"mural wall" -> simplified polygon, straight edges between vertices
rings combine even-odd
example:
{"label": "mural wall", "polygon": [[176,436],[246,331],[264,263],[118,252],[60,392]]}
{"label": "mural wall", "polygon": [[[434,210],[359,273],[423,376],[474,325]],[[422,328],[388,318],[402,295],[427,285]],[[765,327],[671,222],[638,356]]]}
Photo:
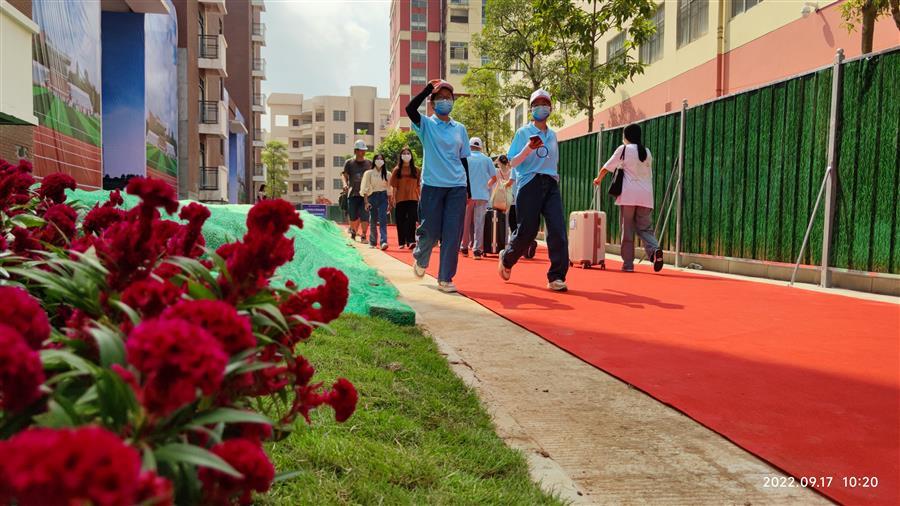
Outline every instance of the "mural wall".
{"label": "mural wall", "polygon": [[145,53],[146,113],[145,123],[146,137],[146,173],[150,176],[164,179],[177,189],[178,160],[177,153],[177,130],[178,114],[177,91],[177,20],[174,6],[167,0],[170,15],[146,15],[144,27],[145,41]]}
{"label": "mural wall", "polygon": [[57,0],[33,0],[32,19],[40,26],[40,33],[35,36],[33,44],[33,82],[34,108],[39,124],[34,130],[34,165],[36,175],[41,176],[56,172],[65,172],[73,176],[86,189],[95,189],[101,187],[101,81],[100,2],[61,2]]}

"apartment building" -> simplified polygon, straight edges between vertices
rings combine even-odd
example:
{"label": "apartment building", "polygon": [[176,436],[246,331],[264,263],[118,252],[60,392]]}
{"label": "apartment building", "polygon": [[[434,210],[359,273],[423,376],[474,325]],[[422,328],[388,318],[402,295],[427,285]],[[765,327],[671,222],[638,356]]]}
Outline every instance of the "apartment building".
{"label": "apartment building", "polygon": [[349,96],[332,96],[306,97],[302,94],[274,93],[269,95],[267,101],[270,117],[269,140],[279,140],[287,145],[289,158],[287,168],[287,193],[284,198],[295,204],[336,203],[343,185],[341,175],[346,159],[353,155],[353,143],[359,139],[364,140],[371,150],[375,149],[387,133],[390,117],[390,101],[385,98],[377,98],[375,86],[352,86]]}
{"label": "apartment building", "polygon": [[[486,0],[392,0],[390,17],[391,21],[390,36],[390,106],[392,127],[408,129],[410,124],[405,112],[406,103],[432,78],[442,78],[453,84],[456,94],[466,94],[462,80],[469,68],[480,65],[482,61],[472,45],[471,34],[480,32],[483,25]],[[428,103],[422,105],[422,113],[431,113]]]}
{"label": "apartment building", "polygon": [[266,78],[266,64],[261,52],[266,44],[266,26],[261,16],[266,9],[264,0],[227,0],[226,4],[229,12],[225,19],[225,33],[229,46],[229,58],[227,62],[227,70],[226,85],[230,98],[245,116],[248,133],[241,143],[243,164],[246,169],[238,175],[239,193],[239,202],[253,202],[253,198],[259,186],[265,182],[265,169],[262,162],[261,152],[265,145],[262,128],[262,116],[265,112],[265,97],[262,91],[262,83]]}
{"label": "apartment building", "polygon": [[33,150],[33,127],[39,123],[34,113],[32,94],[32,81],[30,73],[14,69],[29,70],[32,64],[31,48],[33,35],[38,34],[41,28],[31,20],[31,2],[15,1],[11,3],[0,0],[0,60],[5,68],[0,78],[0,158],[12,162],[25,158],[30,158]]}
{"label": "apartment building", "polygon": [[[760,0],[732,0],[721,2],[702,0],[667,0],[661,3],[655,17],[657,35],[634,54],[648,65],[644,73],[616,89],[595,114],[594,131],[602,124],[616,126],[680,109],[682,100],[695,104],[756,87],[831,64],[838,48],[843,48],[847,58],[860,55],[860,32],[849,34],[843,26],[839,11],[841,2],[815,2]],[[874,51],[895,47],[900,42],[892,18],[886,16],[875,25]],[[601,57],[611,59],[623,50],[624,36],[619,33],[611,33],[599,42]],[[582,114],[566,118],[566,126],[559,131],[560,140],[587,133],[587,118]],[[508,119],[514,128],[528,121],[528,106],[523,102],[510,109]]]}

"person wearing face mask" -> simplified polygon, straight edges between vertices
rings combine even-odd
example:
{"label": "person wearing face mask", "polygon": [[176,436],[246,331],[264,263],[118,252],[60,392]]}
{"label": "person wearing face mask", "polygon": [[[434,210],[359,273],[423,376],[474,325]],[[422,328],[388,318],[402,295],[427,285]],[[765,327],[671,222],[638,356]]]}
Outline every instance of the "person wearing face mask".
{"label": "person wearing face mask", "polygon": [[510,233],[515,230],[516,226],[515,185],[515,178],[507,157],[504,153],[497,158],[497,164],[496,175],[489,180],[488,186],[493,191],[494,184],[500,184],[505,188],[510,189],[510,204],[507,210],[507,220]]}
{"label": "person wearing face mask", "polygon": [[488,181],[497,176],[491,159],[482,153],[482,142],[480,138],[474,136],[470,141],[470,147],[472,154],[467,160],[468,173],[469,177],[471,198],[467,201],[460,250],[463,256],[468,256],[469,247],[473,249],[474,258],[479,259],[483,257],[484,224],[490,193]]}
{"label": "person wearing face mask", "polygon": [[505,249],[500,253],[498,269],[501,278],[508,281],[511,275],[511,270],[518,260],[527,253],[530,245],[536,239],[542,215],[546,226],[546,240],[550,262],[548,274],[548,289],[559,292],[568,290],[565,280],[569,266],[568,245],[566,233],[566,223],[559,185],[558,163],[559,159],[558,145],[555,132],[546,124],[552,109],[551,96],[546,90],[538,89],[530,96],[532,122],[520,128],[516,133],[509,149],[508,158],[515,169],[517,193],[516,201],[517,227]]}
{"label": "person wearing face mask", "polygon": [[[446,293],[456,292],[456,288],[452,282],[458,267],[458,246],[460,241],[468,191],[468,181],[464,159],[471,155],[466,127],[450,117],[454,99],[453,86],[439,78],[429,82],[421,92],[408,103],[405,109],[412,123],[412,127],[421,140],[424,155],[419,213],[420,224],[416,232],[416,246],[413,252],[414,262],[414,274],[418,277],[423,277],[429,264],[433,247],[440,240],[439,290]],[[424,117],[417,111],[428,96],[435,114]]]}
{"label": "person wearing face mask", "polygon": [[373,167],[364,174],[359,193],[365,198],[365,208],[369,213],[369,219],[371,226],[369,241],[370,247],[375,248],[380,235],[380,248],[385,251],[388,247],[387,230],[387,215],[388,209],[391,205],[389,180],[384,157],[380,152],[373,157]]}
{"label": "person wearing face mask", "polygon": [[357,140],[354,145],[354,158],[347,160],[342,173],[344,189],[348,196],[348,212],[350,224],[350,233],[351,239],[355,240],[362,221],[360,239],[365,242],[368,225],[368,214],[364,207],[364,199],[360,194],[360,187],[363,175],[372,167],[371,162],[364,158],[368,148],[364,140]]}
{"label": "person wearing face mask", "polygon": [[415,230],[418,219],[417,210],[419,200],[421,179],[415,163],[411,149],[406,145],[400,152],[400,159],[392,172],[390,182],[393,191],[395,203],[395,215],[398,239],[400,250],[408,247],[411,251],[415,244]]}

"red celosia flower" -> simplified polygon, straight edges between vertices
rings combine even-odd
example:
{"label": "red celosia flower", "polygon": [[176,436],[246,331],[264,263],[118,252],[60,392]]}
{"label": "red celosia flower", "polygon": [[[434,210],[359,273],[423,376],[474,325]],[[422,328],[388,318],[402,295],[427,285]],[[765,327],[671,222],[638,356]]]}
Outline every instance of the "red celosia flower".
{"label": "red celosia flower", "polygon": [[[14,329],[4,324],[0,324],[0,411],[17,412],[24,409],[39,399],[42,395],[39,388],[45,379],[43,368],[39,355],[29,347],[22,335]],[[2,499],[2,485],[0,485],[0,499]]]}
{"label": "red celosia flower", "polygon": [[23,204],[27,202],[31,199],[30,187],[35,183],[34,179],[31,174],[31,165],[25,160],[20,161],[19,166],[14,166],[0,159],[0,210],[6,211],[9,214],[18,214],[8,212],[9,206]]}
{"label": "red celosia flower", "polygon": [[20,288],[7,286],[0,286],[0,323],[11,327],[24,337],[29,346],[35,350],[39,350],[42,344],[49,336],[51,331],[48,317],[36,299]]}
{"label": "red celosia flower", "polygon": [[134,177],[129,180],[126,190],[127,193],[140,197],[142,201],[141,206],[151,209],[162,207],[170,214],[174,213],[178,208],[178,203],[175,191],[169,184],[164,181],[159,179],[139,177]]}
{"label": "red celosia flower", "polygon": [[237,503],[243,505],[252,504],[252,492],[262,493],[269,490],[275,474],[273,466],[258,442],[241,439],[231,439],[214,446],[211,451],[234,467],[243,477],[235,478],[218,471],[207,468],[200,468],[199,477],[203,484],[204,504],[224,505]]}
{"label": "red celosia flower", "polygon": [[127,445],[114,434],[102,428],[87,426],[74,429],[33,428],[19,433],[6,441],[0,441],[0,477],[0,504],[7,504],[11,501],[22,506],[69,506],[77,504],[91,504],[99,506],[129,506],[137,503],[141,482],[141,460],[137,450]]}
{"label": "red celosia flower", "polygon": [[264,423],[239,423],[230,425],[226,430],[226,438],[233,438],[244,439],[258,443],[265,441],[272,437],[273,433],[272,426]]}
{"label": "red celosia flower", "polygon": [[182,269],[178,265],[167,262],[164,262],[159,265],[153,270],[153,274],[163,279],[169,280],[177,275],[182,273]]}
{"label": "red celosia flower", "polygon": [[302,222],[297,211],[291,203],[281,199],[271,199],[262,201],[253,206],[248,214],[247,222],[248,232],[251,233],[255,232],[273,236],[283,235],[289,228],[292,224],[302,229]]}
{"label": "red celosia flower", "polygon": [[92,321],[88,315],[76,308],[65,320],[65,332],[67,337],[72,340],[83,344],[86,356],[96,361],[99,357],[99,349],[96,340],[89,331]]}
{"label": "red celosia flower", "polygon": [[151,208],[151,217],[141,216],[134,222],[134,215],[130,213],[128,220],[113,224],[103,232],[102,236],[94,241],[98,256],[110,272],[108,281],[113,289],[122,290],[132,282],[146,278],[164,250],[165,243],[159,239],[166,234],[161,231],[168,228],[161,223],[172,223],[157,220],[152,214],[157,212]]}
{"label": "red celosia flower", "polygon": [[0,234],[0,251],[6,251],[7,249],[7,243],[5,238],[3,234]]}
{"label": "red celosia flower", "polygon": [[139,477],[138,490],[136,496],[135,504],[148,504],[154,506],[174,506],[174,496],[172,483],[168,480],[150,471],[146,471]]}
{"label": "red celosia flower", "polygon": [[41,198],[48,199],[56,203],[63,203],[66,199],[65,189],[76,189],[76,180],[69,175],[64,173],[53,173],[43,178],[38,193]]}
{"label": "red celosia flower", "polygon": [[[335,268],[321,268],[318,273],[325,283],[315,288],[309,288],[295,293],[279,306],[286,317],[297,315],[311,322],[328,323],[339,317],[346,305],[349,294],[348,288],[349,282],[345,274]],[[291,335],[283,337],[283,343],[291,349],[298,342],[304,340],[310,336],[312,328],[305,324],[298,322],[291,328]]]}
{"label": "red celosia flower", "polygon": [[162,314],[163,319],[175,318],[190,322],[203,328],[219,341],[226,353],[233,355],[256,345],[256,339],[252,331],[250,321],[247,317],[239,315],[233,306],[225,302],[212,300],[196,300],[190,301],[184,300],[165,310]]}
{"label": "red celosia flower", "polygon": [[76,225],[77,213],[73,208],[65,204],[54,204],[47,209],[43,216],[46,223],[39,231],[36,236],[38,240],[58,246],[65,246],[70,238],[74,237],[76,229]]}
{"label": "red celosia flower", "polygon": [[180,300],[183,290],[167,280],[161,281],[151,278],[147,278],[131,283],[122,293],[121,300],[139,313],[144,318],[153,318],[160,315],[167,308]]}
{"label": "red celosia flower", "polygon": [[205,240],[202,234],[202,226],[210,215],[209,209],[202,205],[197,203],[192,203],[182,208],[179,214],[180,218],[188,221],[187,225],[180,228],[168,242],[168,252],[173,255],[195,258],[201,255],[203,252],[202,248],[205,244]]}
{"label": "red celosia flower", "polygon": [[104,206],[113,207],[117,206],[121,206],[124,202],[124,200],[121,196],[121,192],[118,190],[110,192],[108,202],[104,204]]}
{"label": "red celosia flower", "polygon": [[14,227],[11,232],[13,234],[14,238],[11,248],[17,254],[25,256],[31,256],[31,252],[35,250],[42,250],[42,245],[32,234],[29,230],[21,227]]}
{"label": "red celosia flower", "polygon": [[98,235],[114,224],[124,220],[128,214],[124,211],[114,207],[103,205],[105,206],[95,206],[85,217],[82,224],[82,228],[86,233]]}
{"label": "red celosia flower", "polygon": [[196,390],[200,389],[205,395],[211,395],[221,384],[227,362],[227,357],[218,341],[202,328],[181,320],[150,320],[142,323],[131,332],[126,343],[128,362],[141,373],[142,395],[144,405],[151,413],[166,415],[196,399]]}
{"label": "red celosia flower", "polygon": [[326,402],[334,409],[336,422],[344,422],[354,413],[358,400],[358,395],[354,385],[344,378],[339,378],[332,386],[332,390],[328,393]]}

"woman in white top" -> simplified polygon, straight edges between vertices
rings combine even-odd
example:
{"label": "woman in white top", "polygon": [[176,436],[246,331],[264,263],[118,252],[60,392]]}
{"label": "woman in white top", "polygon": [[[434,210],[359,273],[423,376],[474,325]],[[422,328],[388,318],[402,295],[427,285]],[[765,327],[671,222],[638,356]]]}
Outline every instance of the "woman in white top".
{"label": "woman in white top", "polygon": [[622,271],[633,272],[634,250],[634,236],[635,232],[639,235],[644,244],[648,257],[653,260],[654,271],[660,271],[663,266],[663,253],[653,231],[652,215],[653,205],[652,170],[652,157],[650,152],[642,143],[641,129],[636,123],[623,128],[623,145],[618,147],[612,156],[600,170],[593,183],[598,186],[607,172],[612,172],[617,168],[623,169],[624,176],[621,194],[615,200],[620,209],[622,229],[621,254],[623,261]]}
{"label": "woman in white top", "polygon": [[374,248],[378,242],[380,231],[380,246],[382,250],[386,250],[388,246],[387,235],[387,212],[390,204],[389,193],[391,188],[383,154],[375,154],[373,161],[373,168],[366,171],[363,176],[360,186],[360,194],[365,198],[365,208],[370,212],[370,234],[369,239],[370,247]]}

